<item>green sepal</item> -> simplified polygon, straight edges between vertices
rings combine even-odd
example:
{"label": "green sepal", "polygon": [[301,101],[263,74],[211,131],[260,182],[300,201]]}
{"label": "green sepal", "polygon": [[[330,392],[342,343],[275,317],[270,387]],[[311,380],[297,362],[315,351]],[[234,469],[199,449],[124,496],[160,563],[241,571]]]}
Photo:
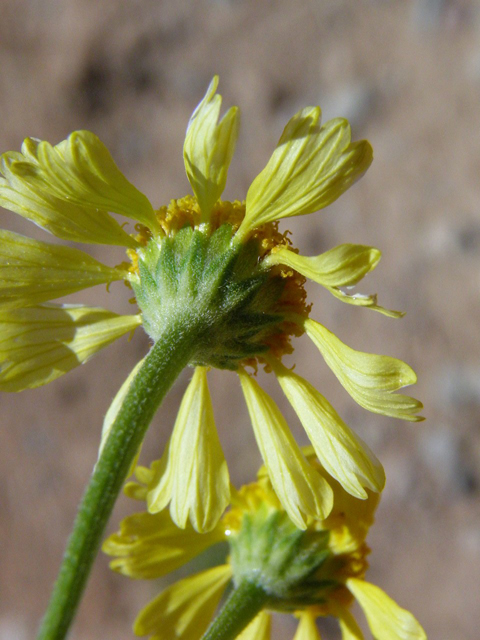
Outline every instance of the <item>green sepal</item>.
{"label": "green sepal", "polygon": [[326,575],[322,576],[322,567],[332,555],[328,547],[329,532],[325,530],[318,531],[302,530],[296,527],[285,513],[265,505],[253,513],[245,513],[239,531],[230,535],[231,559],[235,583],[252,582],[260,586],[268,593],[270,606],[283,610],[293,610],[301,603],[309,602],[317,603],[323,600],[331,589],[338,585]]}
{"label": "green sepal", "polygon": [[208,244],[206,257],[208,262],[212,268],[216,268],[228,251],[233,235],[233,230],[231,224],[222,224],[212,235]]}
{"label": "green sepal", "polygon": [[190,364],[218,367],[235,370],[243,359],[253,357],[267,351],[265,339],[283,319],[275,306],[283,290],[284,283],[281,277],[272,277],[270,272],[260,267],[258,240],[253,239],[243,244],[234,243],[232,225],[224,224],[211,235],[187,225],[174,235],[161,238],[152,238],[144,248],[138,251],[139,280],[132,283],[143,317],[144,327],[154,341],[161,335],[164,325],[174,319],[184,331],[194,331],[198,338],[198,352]]}

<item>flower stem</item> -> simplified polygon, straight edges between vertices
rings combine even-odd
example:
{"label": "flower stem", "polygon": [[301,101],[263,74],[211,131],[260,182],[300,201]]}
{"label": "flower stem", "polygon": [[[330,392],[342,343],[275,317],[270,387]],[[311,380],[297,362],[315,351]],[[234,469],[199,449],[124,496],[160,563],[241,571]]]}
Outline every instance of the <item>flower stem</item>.
{"label": "flower stem", "polygon": [[178,376],[194,355],[198,341],[194,331],[185,331],[172,322],[171,326],[167,327],[152,348],[131,384],[82,499],[53,592],[36,640],[64,640],[80,601],[86,582],[99,547],[102,535],[131,464],[157,408]]}
{"label": "flower stem", "polygon": [[217,616],[209,628],[203,636],[202,640],[234,640],[239,634],[255,617],[264,607],[268,600],[268,596],[265,590],[260,586],[252,582],[245,580],[238,585],[232,592]]}

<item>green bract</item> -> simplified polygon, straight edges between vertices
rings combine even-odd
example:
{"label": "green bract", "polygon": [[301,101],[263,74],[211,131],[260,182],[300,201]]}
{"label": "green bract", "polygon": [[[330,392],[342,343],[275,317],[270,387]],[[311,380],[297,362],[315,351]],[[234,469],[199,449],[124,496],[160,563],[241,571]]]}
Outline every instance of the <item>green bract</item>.
{"label": "green bract", "polygon": [[328,546],[329,530],[307,531],[297,528],[285,512],[263,504],[255,513],[244,513],[240,529],[229,536],[234,583],[239,584],[245,581],[255,583],[267,593],[270,607],[285,610],[294,610],[299,607],[321,601],[338,583],[329,576],[322,579],[321,566],[333,555]]}
{"label": "green bract", "polygon": [[138,278],[131,281],[142,313],[144,327],[155,342],[168,323],[175,322],[184,331],[193,331],[198,337],[198,351],[192,364],[236,370],[240,360],[263,353],[268,350],[264,339],[283,318],[275,308],[283,289],[284,283],[281,277],[272,276],[258,265],[258,241],[253,238],[242,244],[232,241],[233,231],[231,224],[224,224],[210,236],[203,231],[186,226],[173,236],[151,239],[143,250],[138,251]]}

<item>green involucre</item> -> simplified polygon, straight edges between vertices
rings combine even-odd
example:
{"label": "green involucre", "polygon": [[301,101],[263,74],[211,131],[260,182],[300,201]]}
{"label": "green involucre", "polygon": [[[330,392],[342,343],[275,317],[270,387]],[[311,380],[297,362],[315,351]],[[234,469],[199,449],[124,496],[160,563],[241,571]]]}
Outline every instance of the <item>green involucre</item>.
{"label": "green involucre", "polygon": [[275,510],[264,505],[257,512],[244,514],[241,527],[238,533],[232,533],[229,541],[231,549],[231,560],[235,584],[246,582],[254,583],[262,587],[269,596],[269,606],[282,610],[294,610],[300,606],[322,602],[333,587],[338,586],[337,582],[330,577],[329,567],[333,556],[328,547],[329,532],[325,530],[315,531],[298,529],[284,511]]}
{"label": "green involucre", "polygon": [[275,305],[282,293],[284,284],[280,277],[272,276],[260,266],[257,240],[253,239],[241,244],[232,240],[233,232],[231,224],[224,224],[212,234],[186,226],[173,236],[151,239],[145,248],[138,252],[139,278],[132,283],[143,318],[144,328],[155,342],[165,326],[174,315],[185,334],[194,329],[199,339],[196,357],[192,364],[235,370],[241,360],[266,352],[265,339],[284,318],[276,312]]}

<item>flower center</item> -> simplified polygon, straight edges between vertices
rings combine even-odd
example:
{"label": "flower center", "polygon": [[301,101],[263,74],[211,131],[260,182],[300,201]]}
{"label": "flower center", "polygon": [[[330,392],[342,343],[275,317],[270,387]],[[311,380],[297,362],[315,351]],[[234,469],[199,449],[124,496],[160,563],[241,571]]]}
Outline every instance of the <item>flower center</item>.
{"label": "flower center", "polygon": [[156,214],[162,233],[154,237],[146,227],[137,226],[137,239],[142,245],[141,249],[128,251],[131,261],[132,285],[143,314],[144,326],[151,337],[157,341],[166,321],[176,316],[184,323],[197,323],[203,343],[193,364],[197,364],[232,369],[247,365],[257,367],[258,362],[268,366],[261,354],[268,354],[279,358],[293,351],[290,337],[300,335],[303,331],[297,324],[289,320],[291,314],[307,316],[311,308],[306,303],[305,278],[291,268],[280,265],[266,267],[263,260],[278,247],[289,246],[288,232],[280,233],[276,222],[266,224],[253,231],[248,239],[240,242],[234,237],[245,215],[245,204],[240,202],[218,201],[213,208],[208,224],[202,224],[200,209],[195,197],[187,196],[159,209]]}

